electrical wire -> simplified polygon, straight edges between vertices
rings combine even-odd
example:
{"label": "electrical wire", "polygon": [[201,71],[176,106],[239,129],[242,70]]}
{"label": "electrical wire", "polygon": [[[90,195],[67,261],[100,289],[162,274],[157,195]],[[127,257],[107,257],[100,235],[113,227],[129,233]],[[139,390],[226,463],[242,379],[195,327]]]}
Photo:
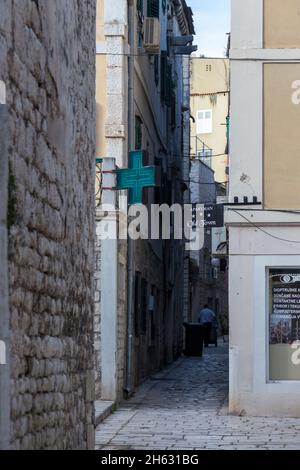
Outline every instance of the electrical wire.
{"label": "electrical wire", "polygon": [[[146,57],[150,58],[152,56],[156,56],[160,57],[163,55],[160,53],[151,52],[151,54],[146,52],[136,53],[118,53],[100,52],[96,52],[96,55],[109,56],[115,56],[134,57]],[[171,58],[173,57],[177,59],[179,57],[186,56],[190,56],[190,54],[176,54],[174,53],[170,55],[169,58]]]}
{"label": "electrical wire", "polygon": [[263,229],[258,225],[246,217],[238,211],[234,209],[231,208],[227,210],[234,212],[249,223],[249,224],[253,226],[268,236],[277,240],[289,243],[300,244],[300,241],[292,240],[285,239],[272,234]]}

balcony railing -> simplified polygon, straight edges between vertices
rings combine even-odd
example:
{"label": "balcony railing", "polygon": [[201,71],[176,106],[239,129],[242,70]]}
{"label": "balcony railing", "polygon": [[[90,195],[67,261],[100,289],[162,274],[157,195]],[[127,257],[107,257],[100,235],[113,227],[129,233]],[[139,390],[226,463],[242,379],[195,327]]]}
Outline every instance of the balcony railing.
{"label": "balcony railing", "polygon": [[191,139],[193,158],[193,159],[197,159],[202,161],[204,163],[211,168],[212,166],[212,160],[213,150],[202,141],[198,136],[195,136],[191,138]]}

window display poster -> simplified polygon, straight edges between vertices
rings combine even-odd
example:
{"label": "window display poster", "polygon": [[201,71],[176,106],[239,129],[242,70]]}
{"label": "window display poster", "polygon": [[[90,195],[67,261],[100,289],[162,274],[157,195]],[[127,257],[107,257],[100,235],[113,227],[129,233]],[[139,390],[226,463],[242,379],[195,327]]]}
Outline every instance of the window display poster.
{"label": "window display poster", "polygon": [[292,269],[270,269],[269,272],[269,369],[269,380],[300,380],[300,267]]}

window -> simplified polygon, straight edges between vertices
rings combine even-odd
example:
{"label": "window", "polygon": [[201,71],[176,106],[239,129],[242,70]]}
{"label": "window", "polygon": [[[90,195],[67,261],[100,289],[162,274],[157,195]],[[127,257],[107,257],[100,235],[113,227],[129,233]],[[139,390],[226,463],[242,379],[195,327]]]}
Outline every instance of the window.
{"label": "window", "polygon": [[135,120],[135,150],[141,150],[142,148],[142,121],[140,117],[136,115]]}
{"label": "window", "polygon": [[202,110],[197,112],[197,134],[207,134],[212,133],[212,110]]}
{"label": "window", "polygon": [[143,278],[142,277],[141,284],[141,316],[140,331],[141,335],[145,336],[147,331],[147,324],[148,304],[148,289],[147,280]]}
{"label": "window", "polygon": [[159,0],[147,0],[147,16],[150,17],[154,17],[159,18]]}
{"label": "window", "polygon": [[143,16],[144,10],[144,0],[137,0],[137,11],[140,18]]}
{"label": "window", "polygon": [[161,73],[160,77],[161,93],[161,99],[162,103],[171,108],[172,102],[172,94],[174,90],[174,85],[172,77],[172,64],[168,61],[167,51],[161,51]]}
{"label": "window", "polygon": [[155,83],[157,87],[159,83],[159,56],[157,55],[155,55],[154,60],[154,69]]}
{"label": "window", "polygon": [[198,158],[202,160],[207,166],[212,167],[212,149],[205,148],[200,151],[197,152],[197,154]]}
{"label": "window", "polygon": [[211,72],[212,70],[212,65],[207,64],[206,67],[206,72]]}
{"label": "window", "polygon": [[135,334],[136,338],[140,336],[140,326],[141,320],[140,322],[141,312],[141,273],[136,271],[135,276],[135,294],[134,311],[135,315],[134,316]]}
{"label": "window", "polygon": [[151,287],[151,295],[149,298],[149,323],[148,340],[148,344],[149,346],[153,346],[155,338],[155,316],[157,309],[156,287],[153,284]]}
{"label": "window", "polygon": [[136,8],[138,12],[139,17],[140,16],[143,16],[144,12],[144,0],[137,0],[136,4]]}

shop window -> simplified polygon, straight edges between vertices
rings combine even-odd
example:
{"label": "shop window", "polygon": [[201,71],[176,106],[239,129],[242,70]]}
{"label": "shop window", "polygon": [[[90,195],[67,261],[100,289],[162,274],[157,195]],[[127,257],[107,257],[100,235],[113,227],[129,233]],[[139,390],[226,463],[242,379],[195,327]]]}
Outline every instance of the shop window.
{"label": "shop window", "polygon": [[300,268],[293,269],[287,268],[285,269],[270,269],[268,272],[269,296],[268,294],[269,314],[269,379],[279,381],[300,380]]}

